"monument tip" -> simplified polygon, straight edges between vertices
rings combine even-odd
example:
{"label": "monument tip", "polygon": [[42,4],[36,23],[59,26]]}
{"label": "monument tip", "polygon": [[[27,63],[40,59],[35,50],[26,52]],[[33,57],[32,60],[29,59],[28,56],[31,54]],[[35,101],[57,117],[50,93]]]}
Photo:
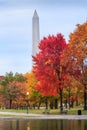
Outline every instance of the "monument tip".
{"label": "monument tip", "polygon": [[35,9],[33,17],[38,17],[38,15],[36,9]]}

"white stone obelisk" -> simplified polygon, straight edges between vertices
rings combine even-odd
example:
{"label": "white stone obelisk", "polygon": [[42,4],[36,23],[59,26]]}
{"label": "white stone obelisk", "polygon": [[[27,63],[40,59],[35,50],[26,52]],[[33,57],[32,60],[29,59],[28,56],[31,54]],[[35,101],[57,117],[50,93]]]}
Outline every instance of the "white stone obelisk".
{"label": "white stone obelisk", "polygon": [[34,14],[32,20],[32,39],[33,43],[32,50],[32,55],[34,56],[39,52],[39,48],[38,47],[40,39],[39,28],[39,18],[37,13],[35,9]]}

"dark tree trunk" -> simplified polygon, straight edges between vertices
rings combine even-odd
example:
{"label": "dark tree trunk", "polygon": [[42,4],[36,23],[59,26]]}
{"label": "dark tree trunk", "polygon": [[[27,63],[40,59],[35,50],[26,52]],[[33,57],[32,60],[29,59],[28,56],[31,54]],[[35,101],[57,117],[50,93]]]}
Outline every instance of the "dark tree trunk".
{"label": "dark tree trunk", "polygon": [[65,101],[65,106],[67,109],[67,98]]}
{"label": "dark tree trunk", "polygon": [[46,106],[46,109],[48,109],[48,102],[47,98],[45,102]]}
{"label": "dark tree trunk", "polygon": [[86,84],[84,87],[84,110],[87,110],[87,97],[86,88]]}
{"label": "dark tree trunk", "polygon": [[68,96],[69,99],[68,101],[69,107],[70,110],[70,86],[69,89],[69,98]]}
{"label": "dark tree trunk", "polygon": [[10,110],[12,107],[12,99],[10,99]]}
{"label": "dark tree trunk", "polygon": [[40,109],[40,107],[41,103],[38,104],[38,109]]}
{"label": "dark tree trunk", "polygon": [[55,99],[55,109],[58,109],[58,99]]}
{"label": "dark tree trunk", "polygon": [[78,95],[76,98],[76,106],[78,106]]}
{"label": "dark tree trunk", "polygon": [[53,109],[54,103],[53,105],[53,101],[51,101],[50,104],[50,109]]}
{"label": "dark tree trunk", "polygon": [[60,87],[60,113],[62,113],[63,107],[62,95],[62,89]]}
{"label": "dark tree trunk", "polygon": [[73,108],[74,102],[72,98],[71,105],[72,109]]}

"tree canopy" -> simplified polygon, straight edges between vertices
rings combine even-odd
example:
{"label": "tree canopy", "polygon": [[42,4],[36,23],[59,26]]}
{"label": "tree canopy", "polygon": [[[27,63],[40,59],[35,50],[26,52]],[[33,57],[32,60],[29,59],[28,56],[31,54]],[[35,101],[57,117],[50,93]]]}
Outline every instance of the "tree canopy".
{"label": "tree canopy", "polygon": [[[37,55],[33,57],[34,63],[33,70],[36,77],[36,79],[40,82],[34,87],[42,93],[42,95],[49,96],[57,95],[59,91],[59,86],[60,88],[59,84],[60,80],[59,82],[59,74],[61,70],[60,66],[60,62],[63,51],[66,47],[67,46],[66,43],[65,39],[64,39],[62,34],[58,34],[55,36],[49,36],[46,38],[45,36],[41,41],[39,47],[40,51]],[[62,84],[61,87],[63,87]]]}

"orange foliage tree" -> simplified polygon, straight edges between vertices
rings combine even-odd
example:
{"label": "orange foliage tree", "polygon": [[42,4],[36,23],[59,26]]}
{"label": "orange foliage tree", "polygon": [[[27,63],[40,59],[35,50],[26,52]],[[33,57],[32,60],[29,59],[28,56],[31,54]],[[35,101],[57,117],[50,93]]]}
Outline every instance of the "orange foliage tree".
{"label": "orange foliage tree", "polygon": [[35,108],[35,104],[40,101],[41,97],[41,94],[34,88],[36,87],[34,87],[37,82],[36,78],[35,77],[33,72],[29,72],[31,73],[27,73],[23,76],[26,78],[26,82],[25,87],[26,87],[26,91],[29,92],[29,100],[31,104],[29,105],[33,105]]}
{"label": "orange foliage tree", "polygon": [[84,94],[84,102],[85,106],[84,104],[85,108],[83,109],[87,109],[86,108],[87,101],[86,100],[87,98],[85,93],[86,93],[86,91],[82,78],[82,77],[86,78],[83,75],[85,70],[87,69],[87,62],[86,64],[87,60],[86,62],[87,58],[87,22],[84,23],[80,25],[79,23],[77,26],[74,32],[70,34],[70,38],[68,46],[64,52],[62,56],[63,57],[62,60],[62,65],[68,68],[66,70],[67,72],[65,73],[68,73],[73,76],[76,80],[78,80],[83,84],[80,86],[83,86],[85,92]]}

